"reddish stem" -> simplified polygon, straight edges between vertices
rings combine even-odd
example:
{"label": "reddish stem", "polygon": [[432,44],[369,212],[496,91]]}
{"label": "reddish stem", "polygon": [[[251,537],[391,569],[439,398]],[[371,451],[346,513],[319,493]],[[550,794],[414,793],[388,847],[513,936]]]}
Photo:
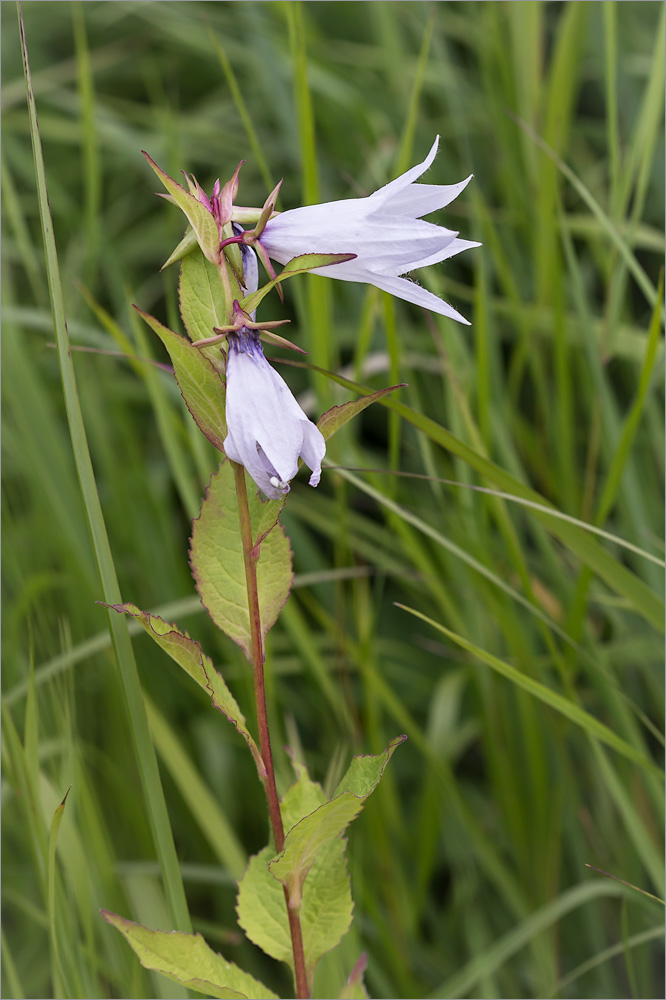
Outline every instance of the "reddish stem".
{"label": "reddish stem", "polygon": [[[250,625],[253,675],[260,750],[266,772],[264,784],[267,798],[270,821],[277,853],[283,851],[285,837],[275,779],[266,706],[264,674],[264,649],[258,597],[256,566],[259,554],[254,547],[247,495],[244,466],[231,462],[234,472],[244,559]],[[301,1000],[308,1000],[310,993],[308,984],[299,911],[290,907],[288,890],[284,886],[284,891],[291,936],[297,997]]]}

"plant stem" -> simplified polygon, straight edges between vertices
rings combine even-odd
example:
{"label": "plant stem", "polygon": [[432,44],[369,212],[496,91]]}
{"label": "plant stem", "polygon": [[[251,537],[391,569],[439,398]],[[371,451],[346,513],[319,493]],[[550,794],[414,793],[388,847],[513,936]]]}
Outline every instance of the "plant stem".
{"label": "plant stem", "polygon": [[[251,637],[253,676],[260,749],[266,772],[264,784],[267,798],[270,821],[277,853],[283,850],[285,837],[275,779],[266,707],[264,673],[264,648],[261,626],[257,584],[256,565],[259,555],[254,546],[247,496],[244,466],[231,462],[234,472],[244,559]],[[290,907],[288,889],[284,887],[285,898],[291,936],[297,997],[301,1000],[308,1000],[310,994],[307,977],[299,911]]]}

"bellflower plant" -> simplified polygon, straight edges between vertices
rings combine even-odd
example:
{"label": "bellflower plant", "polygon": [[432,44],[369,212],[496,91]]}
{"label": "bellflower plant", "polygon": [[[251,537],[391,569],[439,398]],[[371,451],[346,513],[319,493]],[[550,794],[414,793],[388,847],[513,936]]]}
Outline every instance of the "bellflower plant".
{"label": "bellflower plant", "polygon": [[[201,601],[213,622],[243,650],[253,674],[257,732],[253,733],[225,681],[197,641],[174,625],[130,603],[112,605],[116,611],[131,615],[207,694],[247,745],[265,793],[272,841],[249,861],[238,883],[237,912],[240,926],[250,940],[293,971],[294,987],[288,994],[306,1000],[312,996],[316,964],[345,936],[354,915],[345,852],[345,832],[381,779],[393,753],[405,737],[395,737],[381,754],[355,757],[335,790],[328,796],[299,762],[294,785],[278,796],[265,698],[265,640],[289,597],[293,581],[292,550],[280,518],[300,457],[311,470],[310,485],[318,485],[327,439],[366,406],[399,387],[393,386],[331,408],[315,426],[302,410],[287,385],[263,355],[262,338],[289,347],[295,347],[272,331],[284,321],[257,321],[256,312],[264,297],[287,279],[305,271],[373,285],[459,321],[466,322],[449,304],[400,276],[417,267],[439,262],[475,244],[459,239],[457,233],[423,221],[421,217],[451,202],[470,180],[451,186],[414,184],[435,159],[437,140],[425,161],[368,197],[274,213],[279,185],[261,208],[237,208],[238,170],[223,187],[218,179],[209,198],[194,177],[187,177],[187,191],[146,157],[168,191],[167,198],[184,212],[191,227],[167,263],[181,259],[180,307],[189,340],[138,310],[169,352],[178,385],[193,419],[223,458],[209,483],[191,534],[190,566]],[[186,987],[208,995],[274,1000],[270,989],[208,947],[200,935],[149,930],[104,910],[104,918],[121,932],[144,963]],[[361,954],[338,998],[368,998],[362,981],[367,957]],[[271,280],[259,288],[257,254],[266,266]],[[270,258],[286,266],[274,275]],[[248,476],[260,490],[248,489]]]}

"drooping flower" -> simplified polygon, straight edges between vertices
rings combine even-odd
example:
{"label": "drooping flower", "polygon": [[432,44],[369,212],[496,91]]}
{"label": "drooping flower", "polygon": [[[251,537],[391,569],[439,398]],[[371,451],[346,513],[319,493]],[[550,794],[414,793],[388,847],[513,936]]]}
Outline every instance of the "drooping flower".
{"label": "drooping flower", "polygon": [[289,482],[297,473],[299,456],[312,471],[309,484],[316,487],[320,479],[322,462],[326,447],[323,435],[304,413],[285,382],[265,359],[257,331],[243,327],[236,333],[228,333],[226,412],[228,434],[223,448],[230,459],[244,466],[256,484],[269,499],[278,499],[289,491]]}
{"label": "drooping flower", "polygon": [[281,213],[268,220],[259,238],[260,243],[271,258],[283,264],[304,253],[355,253],[356,259],[316,269],[314,273],[339,279],[371,284],[401,298],[465,324],[467,320],[450,305],[414,282],[400,276],[415,269],[437,263],[480,244],[459,238],[457,232],[423,221],[422,217],[446,206],[460,194],[473,175],[454,185],[435,185],[414,183],[431,165],[437,152],[439,137],[437,137],[426,159],[366,198],[345,200],[298,208]]}
{"label": "drooping flower", "polygon": [[[226,398],[226,419],[228,433],[223,447],[229,459],[244,466],[256,484],[269,499],[277,499],[290,491],[289,482],[297,474],[299,456],[311,470],[310,485],[317,486],[321,475],[321,465],[326,449],[325,441],[320,431],[307,417],[284,380],[271,366],[264,356],[258,330],[243,326],[227,335]],[[257,257],[251,248],[241,244],[245,288],[248,293],[256,291],[258,284]],[[237,236],[242,232],[241,227],[234,223],[234,231]]]}

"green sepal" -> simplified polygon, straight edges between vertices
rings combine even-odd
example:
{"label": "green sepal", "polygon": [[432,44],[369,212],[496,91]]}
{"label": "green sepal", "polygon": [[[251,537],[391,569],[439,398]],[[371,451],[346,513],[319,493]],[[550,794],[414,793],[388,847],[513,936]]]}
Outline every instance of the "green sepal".
{"label": "green sepal", "polygon": [[101,916],[124,936],[145,968],[155,971],[188,988],[218,1000],[278,1000],[277,995],[253,977],[211,949],[200,934],[190,934],[178,932],[153,931],[109,911],[101,910]]}
{"label": "green sepal", "polygon": [[317,268],[345,262],[355,258],[356,254],[333,254],[311,253],[301,255],[289,261],[280,274],[256,291],[240,300],[240,306],[245,312],[252,313],[267,294],[284,280],[297,274],[305,273]]}

